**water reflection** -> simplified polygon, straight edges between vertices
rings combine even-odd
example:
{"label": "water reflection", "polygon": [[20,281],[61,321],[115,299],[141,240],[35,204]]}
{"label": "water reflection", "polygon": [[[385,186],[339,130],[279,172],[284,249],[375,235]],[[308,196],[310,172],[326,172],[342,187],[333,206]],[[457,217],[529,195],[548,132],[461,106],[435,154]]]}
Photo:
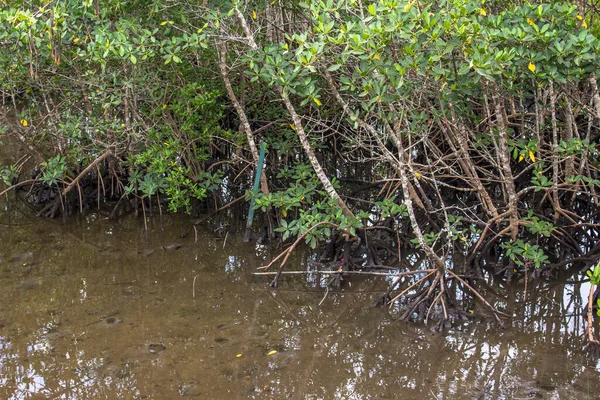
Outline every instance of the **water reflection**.
{"label": "water reflection", "polygon": [[[500,288],[494,302],[514,316],[504,329],[487,320],[485,307],[472,306],[476,322],[458,323],[449,331],[439,335],[421,324],[399,322],[386,310],[369,306],[390,281],[383,278],[351,278],[343,292],[325,294],[323,276],[286,277],[277,291],[266,290],[267,280],[253,278],[250,273],[272,256],[266,247],[247,246],[231,233],[224,251],[222,238],[198,228],[198,244],[193,235],[181,238],[183,218],[164,218],[165,231],[152,228],[149,245],[144,242],[143,223],[134,217],[115,222],[106,221],[100,214],[77,219],[68,225],[39,221],[29,225],[31,214],[17,204],[11,205],[11,227],[0,232],[0,278],[4,285],[0,295],[0,399],[51,398],[126,398],[169,399],[183,396],[210,399],[464,399],[502,399],[527,398],[592,399],[600,391],[599,368],[582,355],[582,308],[588,289],[586,285],[529,284],[526,299],[523,284]],[[314,270],[316,258],[298,252],[288,264]],[[192,281],[196,277],[196,300],[192,300]],[[174,243],[182,244],[178,249],[165,250]],[[1,212],[0,222],[6,221],[6,213]]]}

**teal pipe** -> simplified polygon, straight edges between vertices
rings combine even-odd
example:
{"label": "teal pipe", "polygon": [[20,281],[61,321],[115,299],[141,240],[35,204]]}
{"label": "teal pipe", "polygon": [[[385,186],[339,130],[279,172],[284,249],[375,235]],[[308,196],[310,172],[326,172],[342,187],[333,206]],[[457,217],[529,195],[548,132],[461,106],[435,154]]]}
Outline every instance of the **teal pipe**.
{"label": "teal pipe", "polygon": [[250,238],[250,234],[254,216],[255,197],[257,194],[260,182],[260,178],[262,173],[264,162],[266,147],[264,142],[262,142],[259,157],[253,188],[253,196],[251,201],[250,206],[247,222],[245,236],[244,241],[248,242]]}

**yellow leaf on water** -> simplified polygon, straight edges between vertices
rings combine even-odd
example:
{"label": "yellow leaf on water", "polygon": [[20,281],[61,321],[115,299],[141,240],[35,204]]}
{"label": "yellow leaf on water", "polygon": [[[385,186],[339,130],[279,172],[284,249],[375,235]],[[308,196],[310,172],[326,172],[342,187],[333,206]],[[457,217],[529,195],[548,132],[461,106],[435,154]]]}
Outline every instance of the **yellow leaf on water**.
{"label": "yellow leaf on water", "polygon": [[21,119],[20,122],[23,125],[21,126],[27,127],[28,125],[28,121],[25,119]]}
{"label": "yellow leaf on water", "polygon": [[535,156],[533,152],[531,151],[529,151],[529,156],[532,162],[536,162]]}
{"label": "yellow leaf on water", "polygon": [[315,98],[313,98],[313,100],[317,106],[321,106],[322,104],[319,99]]}
{"label": "yellow leaf on water", "polygon": [[525,154],[520,154],[518,161],[520,162],[525,158]]}
{"label": "yellow leaf on water", "polygon": [[534,65],[531,61],[528,65],[528,69],[532,72],[535,72],[536,68],[535,63]]}
{"label": "yellow leaf on water", "polygon": [[269,356],[273,355],[277,353],[277,350],[272,350],[269,352],[268,353]]}
{"label": "yellow leaf on water", "polygon": [[236,358],[241,358],[243,354],[241,353],[237,354],[236,353]]}

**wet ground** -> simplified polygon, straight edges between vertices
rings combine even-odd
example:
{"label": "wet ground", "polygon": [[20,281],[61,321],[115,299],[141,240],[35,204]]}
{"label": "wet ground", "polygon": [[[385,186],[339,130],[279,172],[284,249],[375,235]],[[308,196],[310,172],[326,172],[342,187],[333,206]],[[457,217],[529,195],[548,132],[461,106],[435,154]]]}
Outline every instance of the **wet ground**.
{"label": "wet ground", "polygon": [[[383,278],[352,279],[342,293],[325,293],[317,280],[287,276],[277,291],[268,290],[266,281],[250,274],[270,256],[265,246],[244,244],[234,233],[225,237],[212,229],[197,227],[197,244],[193,227],[186,218],[166,217],[162,232],[156,218],[150,221],[150,243],[146,244],[142,219],[132,216],[109,222],[102,213],[89,213],[67,222],[41,220],[23,204],[12,203],[0,212],[0,399],[176,399],[180,398],[227,399],[595,399],[600,393],[600,367],[583,355],[581,308],[588,290],[580,285],[545,284],[529,288],[526,302],[521,285],[503,289],[494,303],[515,316],[502,329],[486,317],[484,306],[472,309],[475,321],[457,323],[448,333],[434,333],[421,323],[398,322],[386,309],[369,307],[385,285]],[[300,252],[288,264],[292,268],[311,268],[313,258]]]}

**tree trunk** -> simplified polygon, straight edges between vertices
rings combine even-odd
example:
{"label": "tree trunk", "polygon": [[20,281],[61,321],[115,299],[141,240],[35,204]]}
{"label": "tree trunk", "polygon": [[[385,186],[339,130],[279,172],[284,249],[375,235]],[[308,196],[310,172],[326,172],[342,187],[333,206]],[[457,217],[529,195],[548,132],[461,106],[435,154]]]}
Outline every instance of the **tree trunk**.
{"label": "tree trunk", "polygon": [[[336,200],[344,215],[349,216],[353,216],[352,212],[341,198],[331,183],[322,167],[316,157],[303,128],[302,122],[287,94],[281,86],[276,86],[278,91],[291,116],[301,143],[306,154],[309,159],[316,174],[328,194],[332,199]],[[250,30],[243,14],[236,7],[235,12],[245,33],[249,46],[256,51],[258,47]]]}
{"label": "tree trunk", "polygon": [[[240,122],[246,134],[250,149],[255,165],[258,165],[259,156],[258,149],[254,139],[254,135],[242,105],[236,96],[234,92],[229,78],[228,69],[226,62],[227,49],[224,43],[219,44],[220,56],[218,63],[220,71],[229,97],[234,106],[240,120]],[[261,171],[260,182],[261,186],[261,190],[264,195],[268,195],[269,193],[268,183],[265,175],[263,171]]]}

